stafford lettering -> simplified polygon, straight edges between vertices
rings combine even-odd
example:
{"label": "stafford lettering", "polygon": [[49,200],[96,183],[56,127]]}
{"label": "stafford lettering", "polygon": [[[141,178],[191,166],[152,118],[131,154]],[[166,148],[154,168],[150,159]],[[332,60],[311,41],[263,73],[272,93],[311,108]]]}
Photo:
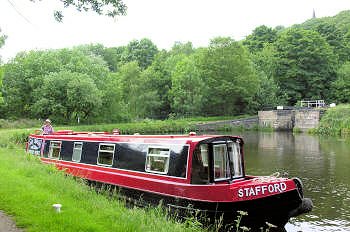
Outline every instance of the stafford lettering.
{"label": "stafford lettering", "polygon": [[238,191],[238,197],[248,197],[262,195],[270,193],[270,194],[275,193],[280,193],[286,190],[287,188],[286,184],[283,182],[279,183],[277,183],[265,185],[253,186],[254,187],[240,188]]}

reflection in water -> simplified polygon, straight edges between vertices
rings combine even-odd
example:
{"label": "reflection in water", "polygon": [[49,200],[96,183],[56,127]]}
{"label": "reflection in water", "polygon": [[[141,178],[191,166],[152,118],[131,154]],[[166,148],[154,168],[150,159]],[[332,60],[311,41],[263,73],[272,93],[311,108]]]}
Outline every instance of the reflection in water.
{"label": "reflection in water", "polygon": [[321,137],[304,134],[295,134],[284,132],[267,133],[257,132],[240,132],[236,134],[242,136],[245,142],[245,153],[246,173],[253,175],[269,175],[277,171],[281,173],[288,172],[289,177],[297,176],[301,178],[304,184],[306,197],[310,197],[314,203],[314,210],[310,213],[293,219],[286,226],[287,232],[304,231],[310,231],[314,232],[319,231],[350,231],[350,173],[349,169],[350,165],[350,139],[339,139],[331,137]]}

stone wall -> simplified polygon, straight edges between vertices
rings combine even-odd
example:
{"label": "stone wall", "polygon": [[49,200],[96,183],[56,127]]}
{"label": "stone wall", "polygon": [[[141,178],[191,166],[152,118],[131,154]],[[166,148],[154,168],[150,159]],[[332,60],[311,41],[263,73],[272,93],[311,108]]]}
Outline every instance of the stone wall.
{"label": "stone wall", "polygon": [[259,124],[260,127],[271,127],[277,130],[292,130],[294,125],[294,112],[291,110],[272,110],[270,111],[260,111],[258,112]]}
{"label": "stone wall", "polygon": [[297,110],[299,111],[295,111],[295,118],[294,127],[303,130],[308,130],[306,129],[316,128],[319,124],[320,119],[321,117],[321,113],[323,113],[319,110]]}
{"label": "stone wall", "polygon": [[293,130],[293,128],[297,128],[301,130],[306,130],[317,127],[321,118],[323,114],[324,110],[310,109],[302,109],[298,110],[282,110],[260,111],[258,112],[259,122],[259,126],[264,127],[271,127],[277,130]]}
{"label": "stone wall", "polygon": [[258,117],[247,118],[241,119],[231,120],[227,120],[214,122],[200,123],[196,125],[197,129],[201,131],[205,131],[216,130],[221,128],[230,127],[237,127],[242,126],[248,128],[250,128],[258,124],[261,127],[270,127],[276,130],[293,130],[293,128],[297,128],[304,131],[305,130],[317,127],[322,116],[324,111],[320,110],[308,109],[301,110],[282,110],[260,111],[258,113]]}

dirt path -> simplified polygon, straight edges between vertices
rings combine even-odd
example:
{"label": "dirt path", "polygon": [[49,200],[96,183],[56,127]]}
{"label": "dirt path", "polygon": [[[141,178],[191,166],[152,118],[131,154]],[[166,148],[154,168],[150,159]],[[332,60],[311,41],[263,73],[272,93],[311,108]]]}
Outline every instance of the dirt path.
{"label": "dirt path", "polygon": [[248,128],[250,128],[256,125],[258,125],[259,122],[258,117],[249,117],[251,118],[247,118],[228,120],[216,121],[212,122],[200,123],[196,124],[197,129],[202,130],[208,131],[213,130],[217,130],[218,128],[222,128],[226,126],[229,127],[237,127],[242,126]]}
{"label": "dirt path", "polygon": [[22,232],[25,230],[22,230],[16,227],[15,222],[8,216],[2,211],[0,209],[0,232]]}

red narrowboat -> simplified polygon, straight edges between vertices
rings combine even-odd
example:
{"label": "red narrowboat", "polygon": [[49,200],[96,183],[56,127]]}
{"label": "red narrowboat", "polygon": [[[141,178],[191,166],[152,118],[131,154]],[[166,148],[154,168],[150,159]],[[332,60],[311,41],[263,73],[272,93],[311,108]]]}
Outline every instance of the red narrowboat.
{"label": "red narrowboat", "polygon": [[118,133],[110,134],[103,132],[90,133],[66,130],[47,135],[30,135],[27,145],[27,153],[40,156],[42,162],[53,164],[71,174],[88,180],[110,184],[119,187],[122,193],[131,198],[153,204],[158,204],[161,200],[163,205],[179,212],[194,210],[211,219],[221,218],[225,223],[233,223],[237,216],[238,211],[248,212],[247,216],[243,217],[242,224],[249,227],[258,228],[268,222],[277,226],[283,228],[290,218],[311,211],[312,203],[310,199],[304,198],[302,183],[298,178],[252,176],[245,174],[243,150],[243,139],[237,136],[197,135],[193,133],[186,135],[122,135]]}

